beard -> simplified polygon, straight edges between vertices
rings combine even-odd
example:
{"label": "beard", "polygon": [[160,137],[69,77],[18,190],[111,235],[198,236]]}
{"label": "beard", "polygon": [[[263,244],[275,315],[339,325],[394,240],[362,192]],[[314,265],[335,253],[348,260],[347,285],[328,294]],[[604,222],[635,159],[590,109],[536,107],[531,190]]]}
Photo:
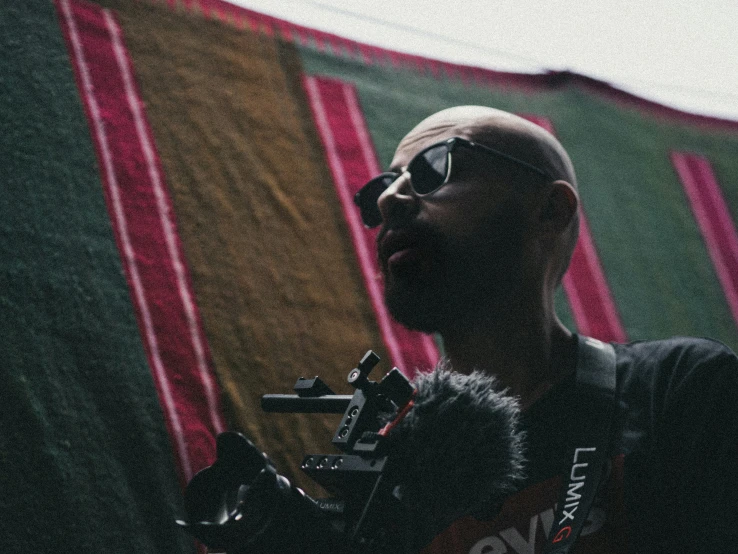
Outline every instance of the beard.
{"label": "beard", "polygon": [[421,256],[419,262],[392,267],[380,262],[383,271],[385,286],[385,303],[392,317],[407,328],[427,333],[442,332],[447,329],[477,325],[481,322],[503,317],[508,306],[518,297],[523,279],[523,258],[524,244],[519,216],[509,211],[507,216],[494,218],[494,222],[481,232],[468,236],[448,236],[429,224],[412,226],[419,232]]}

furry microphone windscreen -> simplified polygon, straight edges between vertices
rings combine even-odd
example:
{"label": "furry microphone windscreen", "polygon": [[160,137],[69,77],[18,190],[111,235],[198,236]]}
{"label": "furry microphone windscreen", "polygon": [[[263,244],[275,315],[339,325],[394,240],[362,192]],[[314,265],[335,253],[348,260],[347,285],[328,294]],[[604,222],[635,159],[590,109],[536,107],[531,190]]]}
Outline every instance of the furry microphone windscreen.
{"label": "furry microphone windscreen", "polygon": [[483,506],[498,507],[523,479],[523,435],[519,428],[519,405],[516,399],[506,394],[494,377],[478,371],[466,375],[453,372],[447,362],[442,361],[433,372],[417,376],[414,382],[417,391],[412,408],[387,436],[387,451],[399,483],[402,501],[415,536],[414,543],[426,543],[455,520],[478,510]]}

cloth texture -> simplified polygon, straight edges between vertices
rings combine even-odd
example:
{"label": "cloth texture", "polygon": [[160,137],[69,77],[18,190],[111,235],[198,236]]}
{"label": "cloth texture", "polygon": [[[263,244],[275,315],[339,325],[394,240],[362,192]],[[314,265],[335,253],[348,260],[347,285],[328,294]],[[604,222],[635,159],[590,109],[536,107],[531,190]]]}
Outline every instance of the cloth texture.
{"label": "cloth texture", "polygon": [[[738,478],[734,469],[738,453],[738,359],[730,349],[713,340],[680,337],[664,340],[615,345],[617,360],[616,411],[607,470],[581,535],[572,552],[582,554],[615,554],[693,552],[718,554],[730,551],[738,542]],[[458,521],[438,537],[422,552],[474,554],[540,552],[551,527],[564,468],[571,467],[568,459],[569,438],[577,427],[588,424],[569,409],[574,393],[573,376],[557,385],[524,413],[520,424],[527,434],[527,480],[521,490],[507,499],[500,512],[489,522],[468,517]]]}
{"label": "cloth texture", "polygon": [[172,448],[142,342],[106,206],[93,145],[56,12],[51,2],[4,2],[0,8],[0,162],[3,174],[0,198],[0,339],[3,356],[0,380],[0,551],[9,553],[84,552],[157,553],[194,552],[192,541],[172,525],[182,506]]}
{"label": "cloth texture", "polygon": [[[298,377],[320,375],[339,393],[346,392],[345,376],[369,347],[379,352],[385,371],[395,359],[408,374],[436,355],[433,336],[409,346],[392,321],[379,322],[377,305],[382,283],[368,261],[375,255],[371,240],[357,241],[342,198],[390,161],[400,138],[426,115],[455,104],[482,104],[521,114],[556,132],[576,163],[589,228],[587,286],[578,289],[579,306],[561,290],[556,299],[563,323],[575,330],[585,314],[596,337],[603,305],[630,338],[703,333],[738,348],[735,228],[738,210],[738,124],[680,112],[639,99],[594,80],[562,72],[522,75],[461,66],[368,46],[214,0],[35,0],[0,3],[0,163],[3,187],[0,197],[0,334],[5,355],[0,377],[4,393],[0,414],[0,545],[7,552],[191,552],[190,538],[171,524],[182,512],[180,483],[213,458],[213,435],[222,427],[243,431],[269,453],[281,471],[314,494],[324,494],[296,469],[304,454],[327,451],[337,417],[263,414],[258,397],[267,392],[287,392]],[[531,519],[503,535],[484,550],[523,548]],[[85,85],[65,8],[72,11],[92,81]],[[315,82],[329,122],[321,129],[306,82]],[[332,161],[325,137],[340,137]],[[591,292],[610,300],[613,308],[589,300]],[[91,114],[89,93],[97,98],[99,114]],[[547,518],[544,507],[534,521],[540,528]],[[138,288],[132,263],[136,263],[143,289]],[[397,344],[388,343],[386,329],[393,330]],[[99,131],[111,139],[105,151]]]}
{"label": "cloth texture", "polygon": [[142,102],[135,84],[121,29],[112,13],[95,5],[59,0],[60,23],[64,31],[97,153],[105,198],[147,355],[174,448],[183,486],[199,470],[213,462],[214,436],[223,429],[218,390],[186,267],[169,196]]}
{"label": "cloth texture", "polygon": [[116,14],[124,33],[169,187],[177,223],[216,374],[223,391],[224,410],[230,429],[243,432],[272,458],[281,472],[313,494],[322,492],[296,469],[306,453],[324,451],[338,422],[337,416],[277,414],[263,414],[259,397],[267,393],[289,393],[297,378],[318,376],[337,389],[368,349],[376,350],[386,366],[387,355],[357,266],[356,259],[301,83],[301,67],[297,50],[291,45],[263,35],[229,28],[217,21],[183,15],[164,7],[137,2],[102,2]]}

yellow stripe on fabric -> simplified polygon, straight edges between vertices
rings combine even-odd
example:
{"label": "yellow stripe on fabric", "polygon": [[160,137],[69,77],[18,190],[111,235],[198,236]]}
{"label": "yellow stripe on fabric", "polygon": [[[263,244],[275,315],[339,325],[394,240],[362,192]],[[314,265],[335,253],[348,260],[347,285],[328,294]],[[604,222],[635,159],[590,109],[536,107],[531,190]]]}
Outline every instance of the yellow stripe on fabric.
{"label": "yellow stripe on fabric", "polygon": [[356,260],[299,80],[302,71],[295,48],[260,35],[237,31],[212,22],[148,5],[105,2],[115,8],[126,35],[172,195],[175,211],[203,322],[232,423],[265,449],[283,471],[297,467],[305,451],[322,452],[327,446],[337,421],[335,416],[264,415],[258,399],[267,392],[288,392],[298,377],[320,375],[338,391],[348,392],[344,377],[368,348],[377,349],[386,360],[377,326],[356,265]]}

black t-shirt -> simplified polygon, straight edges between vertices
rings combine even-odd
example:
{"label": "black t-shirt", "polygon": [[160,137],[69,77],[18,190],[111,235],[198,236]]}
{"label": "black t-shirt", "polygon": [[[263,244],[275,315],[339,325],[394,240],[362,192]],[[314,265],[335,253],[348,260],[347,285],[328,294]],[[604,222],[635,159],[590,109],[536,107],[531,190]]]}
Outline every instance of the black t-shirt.
{"label": "black t-shirt", "polygon": [[[738,359],[725,345],[708,339],[675,338],[666,340],[614,345],[617,358],[617,405],[608,467],[602,486],[573,552],[580,554],[738,553]],[[467,517],[456,522],[423,550],[424,554],[456,553],[483,554],[534,554],[541,551],[553,521],[555,504],[561,488],[561,474],[568,466],[569,429],[588,424],[571,411],[574,376],[558,384],[523,414],[522,423],[527,435],[527,481],[520,491],[507,499],[499,513],[489,522]]]}

